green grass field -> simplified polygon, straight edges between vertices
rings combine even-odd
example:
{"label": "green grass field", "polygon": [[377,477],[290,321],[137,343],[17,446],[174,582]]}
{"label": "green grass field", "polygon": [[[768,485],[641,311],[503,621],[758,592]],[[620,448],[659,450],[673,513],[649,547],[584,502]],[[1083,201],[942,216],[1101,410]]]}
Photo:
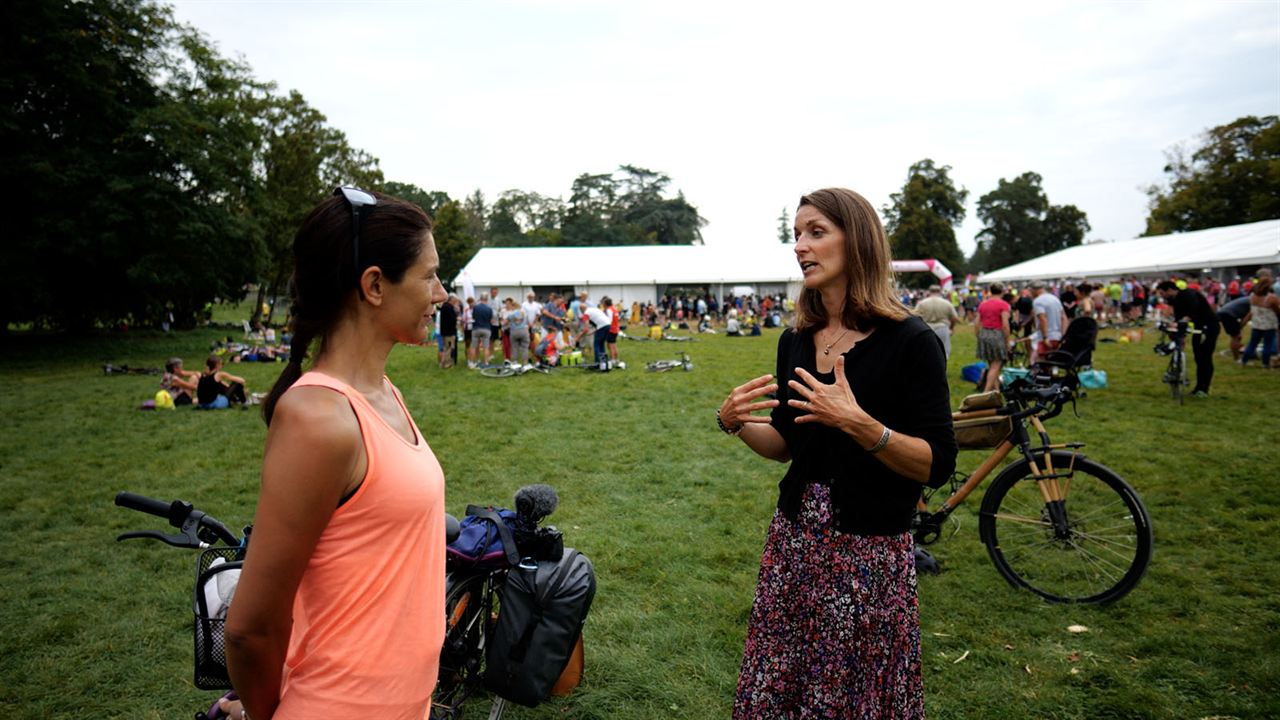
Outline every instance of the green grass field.
{"label": "green grass field", "polygon": [[[1164,360],[1151,353],[1152,335],[1139,344],[1102,343],[1095,358],[1112,383],[1048,425],[1056,440],[1084,440],[1087,453],[1134,484],[1150,510],[1157,540],[1149,574],[1133,593],[1112,608],[1053,606],[1009,587],[991,566],[977,536],[977,494],[954,516],[959,522],[933,550],[946,563],[944,575],[920,579],[926,704],[931,718],[1259,718],[1280,716],[1280,424],[1280,374],[1220,361],[1212,398],[1176,406],[1159,380]],[[446,470],[448,508],[458,515],[467,503],[507,503],[519,485],[546,481],[559,489],[562,506],[550,520],[595,563],[599,587],[586,635],[586,679],[575,695],[510,717],[546,719],[724,718],[729,714],[760,550],[784,467],[758,458],[715,428],[714,411],[731,386],[773,369],[776,330],[760,338],[704,337],[693,343],[621,343],[630,370],[601,375],[570,370],[492,381],[464,369],[438,370],[433,349],[402,347],[392,353],[388,370]],[[168,335],[139,332],[86,339],[14,336],[0,355],[0,531],[10,550],[0,561],[0,718],[183,718],[211,700],[191,685],[191,553],[156,544],[116,544],[116,533],[157,525],[111,504],[117,490],[188,499],[236,527],[251,519],[265,429],[256,411],[140,412],[134,408],[156,390],[157,377],[102,375],[102,362],[157,366],[175,353],[197,368],[216,332],[206,330]],[[960,333],[951,362],[953,405],[972,388],[959,380],[959,367],[972,361],[973,334]],[[645,373],[643,361],[676,356],[688,350],[697,364],[693,372]],[[280,366],[259,364],[238,367],[254,391],[268,389]],[[965,452],[959,467],[975,468],[982,454]]]}

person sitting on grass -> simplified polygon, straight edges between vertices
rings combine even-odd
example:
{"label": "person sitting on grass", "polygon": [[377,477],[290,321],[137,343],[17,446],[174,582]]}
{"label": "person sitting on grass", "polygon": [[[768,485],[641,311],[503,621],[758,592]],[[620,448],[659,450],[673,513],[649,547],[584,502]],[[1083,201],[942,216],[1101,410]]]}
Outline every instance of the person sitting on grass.
{"label": "person sitting on grass", "polygon": [[233,375],[222,370],[222,359],[215,354],[206,359],[206,369],[199,377],[196,393],[197,407],[201,409],[224,409],[229,407],[232,401],[243,406],[247,401],[244,378]]}
{"label": "person sitting on grass", "polygon": [[738,337],[742,335],[737,310],[732,307],[728,312],[728,316],[726,324],[726,336]]}
{"label": "person sitting on grass", "polygon": [[161,388],[169,393],[175,406],[192,405],[200,376],[199,372],[183,370],[183,360],[179,357],[172,357],[165,363],[165,370],[160,383]]}

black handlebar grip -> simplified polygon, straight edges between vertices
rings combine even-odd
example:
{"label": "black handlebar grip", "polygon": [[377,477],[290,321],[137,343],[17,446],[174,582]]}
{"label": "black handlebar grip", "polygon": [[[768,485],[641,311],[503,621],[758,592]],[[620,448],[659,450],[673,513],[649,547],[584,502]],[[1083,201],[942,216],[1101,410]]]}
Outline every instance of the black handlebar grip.
{"label": "black handlebar grip", "polygon": [[115,505],[165,518],[169,517],[172,504],[151,498],[127,492],[119,492],[115,499]]}

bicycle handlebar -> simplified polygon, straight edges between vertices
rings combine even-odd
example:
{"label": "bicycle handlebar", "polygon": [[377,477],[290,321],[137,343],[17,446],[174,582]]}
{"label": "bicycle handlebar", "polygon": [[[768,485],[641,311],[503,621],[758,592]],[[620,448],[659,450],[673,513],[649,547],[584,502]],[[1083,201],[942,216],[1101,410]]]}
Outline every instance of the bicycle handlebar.
{"label": "bicycle handlebar", "polygon": [[[128,492],[121,492],[116,495],[115,504],[122,507],[168,519],[177,501],[173,503],[166,503],[162,501]],[[182,513],[185,517],[186,510]]]}
{"label": "bicycle handlebar", "polygon": [[139,538],[158,540],[177,547],[196,548],[206,548],[220,541],[230,546],[239,546],[242,542],[232,531],[214,517],[196,509],[188,502],[177,500],[166,503],[160,500],[127,492],[119,492],[115,498],[115,505],[164,518],[174,527],[179,529],[180,533],[167,535],[154,531],[137,531],[124,533],[117,537],[117,541]]}

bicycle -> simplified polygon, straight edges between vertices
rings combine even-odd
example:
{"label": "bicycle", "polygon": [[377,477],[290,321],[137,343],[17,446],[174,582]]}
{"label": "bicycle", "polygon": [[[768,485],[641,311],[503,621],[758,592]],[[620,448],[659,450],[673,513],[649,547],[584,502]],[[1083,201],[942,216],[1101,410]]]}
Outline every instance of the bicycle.
{"label": "bicycle", "polygon": [[155,367],[132,367],[128,365],[115,365],[111,363],[105,363],[102,367],[104,375],[142,375],[155,376],[163,374],[163,369]]}
{"label": "bicycle", "polygon": [[1189,382],[1185,350],[1186,336],[1202,332],[1189,327],[1187,323],[1173,323],[1162,321],[1157,323],[1156,327],[1162,334],[1162,340],[1152,349],[1156,354],[1170,356],[1169,364],[1161,380],[1170,386],[1171,395],[1180,405],[1184,403],[1184,399]]}
{"label": "bicycle", "polygon": [[[115,505],[166,519],[179,533],[165,534],[151,530],[125,532],[116,541],[139,538],[161,541],[174,547],[199,550],[193,600],[195,660],[194,685],[201,690],[223,690],[231,688],[222,633],[226,607],[234,600],[234,584],[247,552],[252,529],[247,525],[239,538],[226,525],[183,500],[164,501],[122,491],[115,496]],[[447,560],[445,615],[446,630],[436,687],[432,699],[431,720],[459,720],[463,703],[482,689],[486,637],[495,625],[498,611],[498,594],[509,567],[467,568]],[[195,713],[195,720],[219,720],[225,717],[216,700],[208,710]],[[489,720],[500,720],[508,703],[496,695],[490,709]],[[446,542],[451,542],[459,535],[458,519],[446,514]],[[221,697],[237,700],[233,691]]]}
{"label": "bicycle", "polygon": [[[563,553],[563,539],[554,527],[540,528],[539,523],[554,511],[559,499],[551,487],[534,485],[521,488],[515,495],[518,529],[513,533],[504,524],[497,527],[505,548],[516,548],[507,552],[507,561],[489,565],[462,562],[451,554],[446,556],[446,593],[445,604],[446,632],[441,654],[439,675],[432,701],[430,720],[461,720],[464,704],[475,695],[485,693],[483,684],[488,640],[495,629],[500,611],[500,593],[512,568],[537,571],[537,556],[558,554],[545,548],[558,546]],[[495,694],[490,705],[489,720],[500,720],[508,705],[507,699]],[[467,515],[477,515],[480,508],[468,506]]]}
{"label": "bicycle", "polygon": [[653,361],[646,364],[646,369],[651,372],[665,372],[677,368],[682,368],[685,372],[693,370],[693,363],[687,353],[682,353],[681,358],[677,359],[659,360]]}
{"label": "bicycle", "polygon": [[[170,525],[179,529],[177,534],[165,534],[151,530],[125,532],[117,537],[117,541],[132,539],[152,539],[175,547],[202,550],[197,559],[197,580],[193,592],[194,636],[195,656],[193,673],[195,687],[204,690],[218,690],[231,688],[225,660],[225,647],[222,634],[225,609],[233,596],[235,583],[247,549],[252,527],[244,527],[242,538],[237,536],[224,524],[185,501],[175,500],[169,502],[121,491],[115,496],[114,505],[167,519]],[[225,717],[216,701],[209,709],[195,714],[195,720],[217,720]],[[236,698],[232,692],[222,697]],[[212,607],[216,603],[221,604],[221,609]]]}
{"label": "bicycle", "polygon": [[540,361],[536,364],[528,364],[522,365],[505,360],[502,365],[491,365],[479,367],[479,374],[484,377],[495,378],[511,377],[536,372],[549,375],[552,371],[552,367],[544,364]]}
{"label": "bicycle", "polygon": [[[1015,448],[1023,456],[1000,472],[984,495],[979,511],[979,535],[997,571],[1014,587],[1026,589],[1050,602],[1104,604],[1115,602],[1134,589],[1150,564],[1153,536],[1149,514],[1135,490],[1113,471],[1081,454],[1082,442],[1052,444],[1043,423],[1059,414],[1067,401],[1074,401],[1074,378],[1039,378],[1035,383],[1019,380],[1006,387],[1007,402],[997,393],[974,396],[979,403],[963,407],[952,416],[961,448],[994,448],[989,456],[966,478],[954,477],[946,500],[933,512],[927,505],[937,491],[925,489],[911,524],[917,546],[930,545],[941,538],[943,523]],[[1035,430],[1041,444],[1033,447],[1027,424]]]}

